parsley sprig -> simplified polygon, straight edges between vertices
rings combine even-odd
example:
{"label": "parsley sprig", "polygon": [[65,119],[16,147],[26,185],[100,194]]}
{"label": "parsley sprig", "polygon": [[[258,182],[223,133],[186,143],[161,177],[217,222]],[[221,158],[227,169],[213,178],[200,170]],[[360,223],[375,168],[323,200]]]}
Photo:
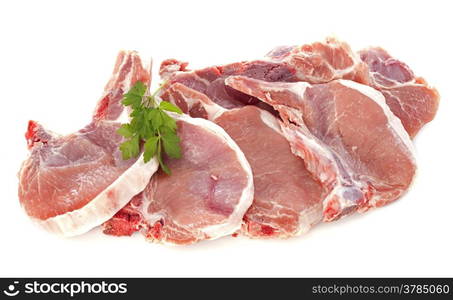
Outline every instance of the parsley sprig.
{"label": "parsley sprig", "polygon": [[151,95],[147,95],[147,86],[138,80],[137,82],[124,96],[122,102],[123,106],[130,106],[132,109],[130,122],[121,126],[117,132],[127,139],[119,147],[124,160],[139,156],[141,145],[143,145],[144,151],[144,159],[145,163],[156,155],[160,166],[165,173],[171,174],[170,169],[164,164],[162,155],[163,151],[171,158],[181,158],[180,140],[177,134],[176,121],[165,112],[168,111],[180,114],[183,113],[179,108],[167,101],[162,101],[157,105],[155,98],[158,91]]}

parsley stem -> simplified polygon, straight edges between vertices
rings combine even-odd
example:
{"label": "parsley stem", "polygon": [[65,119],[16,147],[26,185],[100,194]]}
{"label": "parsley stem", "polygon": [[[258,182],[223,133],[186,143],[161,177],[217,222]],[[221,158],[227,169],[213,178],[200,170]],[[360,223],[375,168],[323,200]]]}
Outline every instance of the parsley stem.
{"label": "parsley stem", "polygon": [[154,99],[156,95],[157,97],[157,95],[166,83],[166,81],[165,81],[163,82],[162,82],[158,88],[153,92],[152,96]]}
{"label": "parsley stem", "polygon": [[144,99],[146,99],[146,105],[144,106],[148,107],[155,108],[156,104],[154,98],[154,96],[148,96]]}

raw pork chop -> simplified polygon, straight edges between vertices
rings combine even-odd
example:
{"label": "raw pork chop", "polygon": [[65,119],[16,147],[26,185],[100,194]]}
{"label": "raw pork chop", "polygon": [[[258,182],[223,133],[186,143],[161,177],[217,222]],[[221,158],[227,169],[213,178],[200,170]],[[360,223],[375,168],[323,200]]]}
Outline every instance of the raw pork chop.
{"label": "raw pork chop", "polygon": [[50,231],[70,236],[84,233],[108,220],[134,196],[145,188],[151,176],[157,169],[156,161],[144,164],[142,158],[124,161],[118,148],[123,139],[115,132],[121,124],[114,122],[122,113],[122,106],[119,102],[124,92],[138,80],[148,82],[149,74],[143,69],[138,55],[133,52],[120,52],[111,80],[106,87],[104,95],[95,111],[92,122],[84,128],[70,135],[61,136],[47,130],[35,121],[30,121],[26,135],[30,156],[22,165],[19,175],[19,200],[28,215]]}
{"label": "raw pork chop", "polygon": [[175,244],[188,244],[207,239],[213,239],[232,234],[240,228],[243,216],[253,201],[253,178],[250,166],[241,150],[222,128],[209,121],[187,116],[173,116],[177,119],[178,135],[181,140],[182,155],[180,159],[165,159],[166,163],[173,174],[167,175],[160,170],[154,175],[144,191],[133,199],[129,204],[113,218],[104,224],[104,233],[114,235],[129,235],[136,231],[140,230],[149,240]]}
{"label": "raw pork chop", "polygon": [[323,42],[317,42],[300,46],[290,46],[278,47],[269,52],[264,60],[235,63],[222,66],[216,66],[194,71],[187,70],[187,64],[173,59],[167,60],[162,63],[160,73],[163,79],[168,80],[170,84],[178,82],[205,94],[214,102],[226,108],[240,107],[247,104],[257,105],[267,110],[272,111],[269,107],[255,98],[232,89],[224,84],[224,79],[229,76],[238,75],[271,82],[289,82],[302,81],[312,83],[325,83],[337,79],[348,79],[374,87],[383,93],[391,110],[402,122],[412,139],[422,126],[433,119],[437,110],[439,98],[437,91],[433,88],[428,86],[424,78],[416,77],[406,64],[394,59],[384,50],[380,48],[372,48],[361,51],[360,56],[353,52],[347,44],[334,38],[328,38]]}
{"label": "raw pork chop", "polygon": [[272,83],[239,76],[227,78],[226,82],[229,86],[254,96],[271,105],[278,110],[285,122],[282,124],[284,134],[291,144],[293,152],[304,159],[307,167],[324,185],[331,192],[324,202],[324,221],[331,221],[358,210],[362,211],[371,207],[382,206],[400,197],[408,188],[414,176],[416,168],[410,139],[400,122],[389,109],[382,94],[370,87],[347,80],[337,80],[324,84],[311,85],[303,82],[295,83]]}
{"label": "raw pork chop", "polygon": [[363,83],[368,83],[368,72],[366,64],[361,61],[357,54],[353,52],[347,44],[329,37],[325,42],[319,42],[298,47],[279,47],[271,51],[264,60],[234,63],[221,66],[215,66],[193,71],[187,70],[187,63],[171,59],[165,61],[161,64],[160,73],[162,79],[167,80],[169,85],[178,82],[207,95],[212,101],[227,109],[239,107],[250,104],[257,105],[267,110],[272,110],[269,106],[255,98],[232,89],[224,84],[224,79],[229,76],[240,75],[271,82],[281,81],[285,82],[306,81],[313,83],[322,83],[341,78],[354,80]]}
{"label": "raw pork chop", "polygon": [[359,52],[362,60],[368,64],[371,76],[371,81],[370,85],[379,90],[385,96],[386,102],[394,114],[398,117],[409,134],[413,138],[424,125],[433,119],[437,111],[439,99],[439,94],[434,88],[430,87],[423,78],[416,77],[412,71],[406,64],[391,57],[386,51],[381,48],[369,48]]}
{"label": "raw pork chop", "polygon": [[239,108],[227,110],[214,103],[205,95],[187,87],[179,83],[175,83],[162,93],[162,98],[179,106],[184,112],[189,113],[194,117],[202,117],[213,121],[224,129],[239,146],[244,153],[252,168],[255,190],[254,200],[252,205],[244,216],[244,223],[241,230],[242,233],[251,237],[290,237],[306,231],[314,224],[322,220],[322,203],[323,195],[321,186],[306,169],[303,161],[291,153],[291,149],[282,132],[277,118],[268,112],[254,106],[246,106]]}

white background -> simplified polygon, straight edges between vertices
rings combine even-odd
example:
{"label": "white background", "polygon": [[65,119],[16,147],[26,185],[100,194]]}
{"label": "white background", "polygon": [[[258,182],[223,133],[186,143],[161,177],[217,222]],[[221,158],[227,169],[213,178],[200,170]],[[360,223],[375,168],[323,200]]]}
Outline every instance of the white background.
{"label": "white background", "polygon": [[[2,1],[0,5],[0,98],[3,105],[0,127],[2,139],[0,148],[2,196],[0,200],[0,276],[306,276],[453,276],[453,198],[452,194],[453,146],[452,40],[451,29],[453,25],[449,1],[308,1],[202,1],[166,1],[76,1],[72,3],[61,1]],[[384,47],[394,56],[404,61],[439,90],[442,100],[436,119],[422,130],[415,141],[419,170],[415,183],[407,195],[392,205],[333,223],[320,225],[304,236],[287,240],[265,241],[230,237],[183,247],[172,247],[148,243],[140,236],[129,238],[106,237],[97,230],[76,238],[64,239],[50,234],[32,224],[21,209],[17,196],[17,173],[21,163],[27,156],[24,134],[28,119],[38,120],[55,132],[68,133],[78,130],[89,122],[94,107],[112,70],[119,49],[136,49],[145,57],[154,57],[155,69],[163,59],[173,57],[188,61],[195,67],[259,58],[276,45],[312,43],[329,35],[334,35],[350,43],[355,50],[375,44]]]}

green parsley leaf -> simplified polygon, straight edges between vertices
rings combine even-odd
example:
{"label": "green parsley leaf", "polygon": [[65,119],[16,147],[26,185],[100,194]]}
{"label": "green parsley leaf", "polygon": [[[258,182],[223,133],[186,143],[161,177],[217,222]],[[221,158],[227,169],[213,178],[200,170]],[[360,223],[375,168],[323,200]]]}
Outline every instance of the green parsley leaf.
{"label": "green parsley leaf", "polygon": [[141,98],[140,96],[130,94],[126,94],[123,99],[122,102],[123,105],[127,106],[131,106],[132,108],[136,108],[140,106]]}
{"label": "green parsley leaf", "polygon": [[167,101],[162,101],[159,105],[159,107],[160,109],[168,111],[173,112],[180,114],[182,114],[182,112],[180,108]]}
{"label": "green parsley leaf", "polygon": [[146,92],[146,86],[142,82],[138,81],[137,82],[126,94],[125,93],[122,102],[122,104],[126,106],[130,106],[134,109],[138,108],[141,106],[142,100],[143,97]]}
{"label": "green parsley leaf", "polygon": [[127,94],[130,94],[139,95],[142,97],[143,97],[147,90],[147,86],[142,82],[141,81],[137,81],[131,88],[128,92]]}
{"label": "green parsley leaf", "polygon": [[161,135],[163,143],[164,150],[167,155],[172,158],[180,158],[181,156],[181,150],[179,145],[180,141],[179,137],[177,135],[174,131],[167,128],[167,127],[163,127],[161,131]]}
{"label": "green parsley leaf", "polygon": [[154,157],[157,151],[158,141],[159,143],[159,137],[155,136],[151,137],[145,142],[144,147],[144,161],[145,163],[149,161],[152,157]]}
{"label": "green parsley leaf", "polygon": [[168,115],[163,111],[161,111],[162,123],[163,126],[168,128],[174,131],[177,129],[176,122],[173,118]]}
{"label": "green parsley leaf", "polygon": [[133,157],[137,157],[139,153],[139,139],[138,135],[133,136],[131,139],[124,142],[120,145],[120,149],[122,153],[122,156],[123,160],[127,160]]}
{"label": "green parsley leaf", "polygon": [[163,119],[162,117],[161,110],[154,108],[152,109],[150,109],[147,114],[147,118],[151,121],[152,127],[153,129],[157,131],[162,125],[163,123]]}
{"label": "green parsley leaf", "polygon": [[132,128],[131,128],[130,124],[122,124],[120,128],[116,132],[126,138],[128,138],[132,137],[134,133],[133,132]]}
{"label": "green parsley leaf", "polygon": [[[144,112],[141,108],[140,111],[138,108],[134,110],[133,116],[130,123],[129,123],[131,128],[134,132],[138,132],[142,128],[145,121],[144,116]],[[132,114],[131,115],[132,117]]]}

